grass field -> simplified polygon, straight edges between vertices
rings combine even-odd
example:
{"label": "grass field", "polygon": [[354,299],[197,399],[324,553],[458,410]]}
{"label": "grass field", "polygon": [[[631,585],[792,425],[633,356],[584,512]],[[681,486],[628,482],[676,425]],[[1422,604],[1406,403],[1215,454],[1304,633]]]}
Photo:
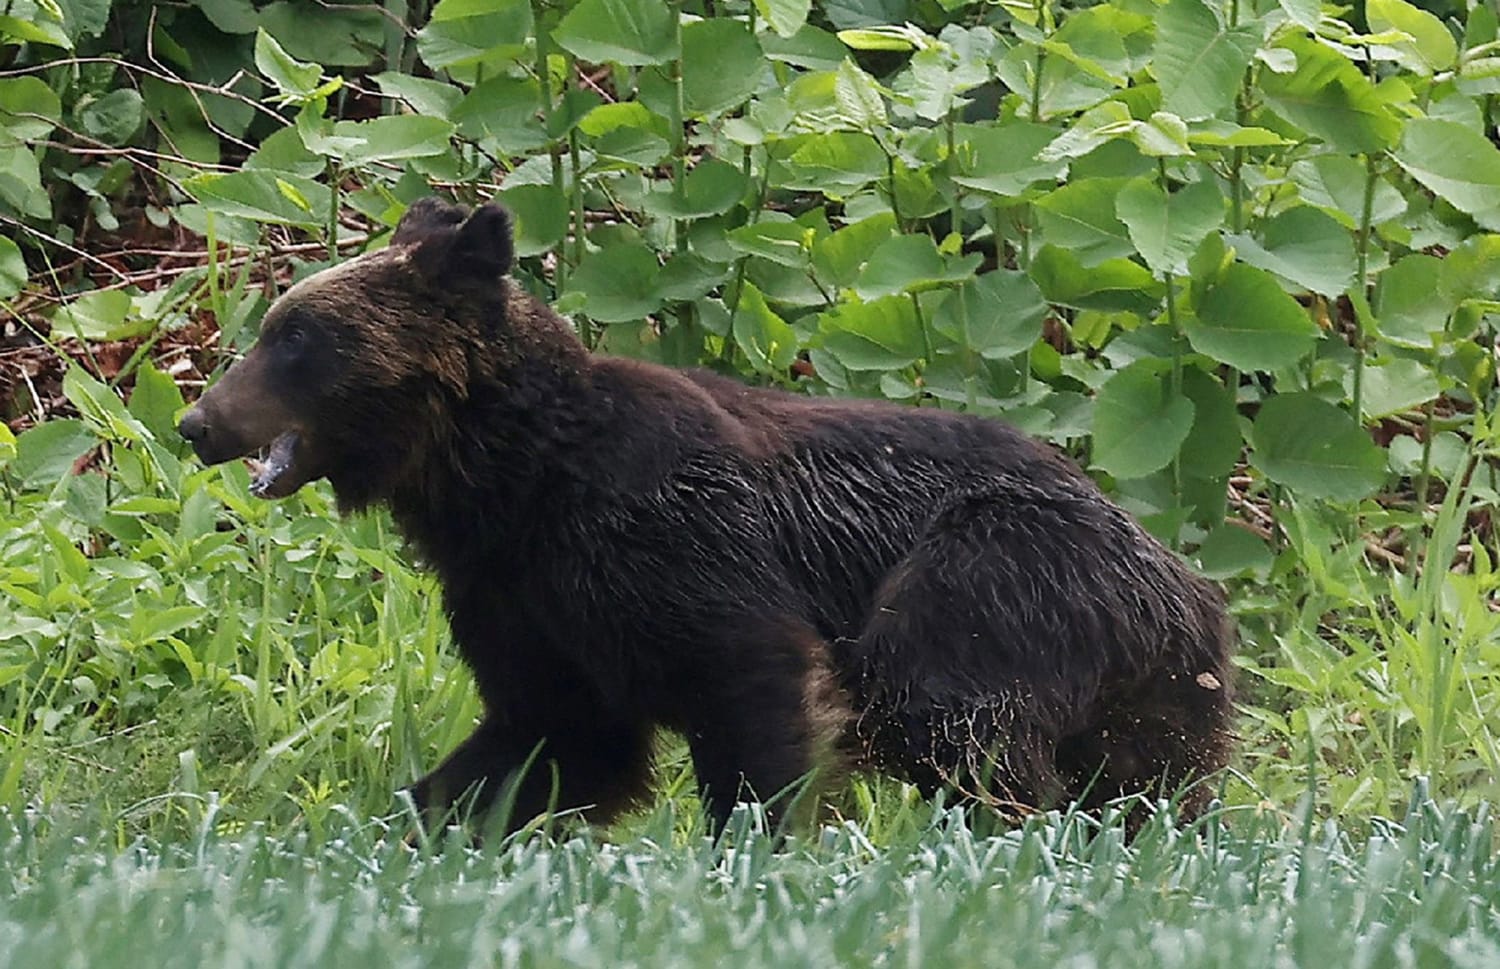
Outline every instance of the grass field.
{"label": "grass field", "polygon": [[529,838],[476,851],[456,841],[435,852],[406,848],[386,826],[352,816],[316,836],[298,825],[275,834],[259,825],[222,836],[207,822],[201,834],[181,840],[117,842],[108,830],[84,825],[56,830],[34,817],[0,819],[0,966],[418,966],[848,966],[1267,967],[1494,966],[1500,958],[1500,873],[1487,814],[1444,813],[1418,799],[1404,823],[1381,824],[1357,839],[1331,824],[1287,825],[1282,818],[1242,812],[1184,831],[1153,823],[1127,846],[1118,826],[1055,814],[988,837],[975,836],[957,811],[914,812],[879,841],[851,821],[775,851],[747,813],[722,850],[682,833],[669,804],[619,840]]}

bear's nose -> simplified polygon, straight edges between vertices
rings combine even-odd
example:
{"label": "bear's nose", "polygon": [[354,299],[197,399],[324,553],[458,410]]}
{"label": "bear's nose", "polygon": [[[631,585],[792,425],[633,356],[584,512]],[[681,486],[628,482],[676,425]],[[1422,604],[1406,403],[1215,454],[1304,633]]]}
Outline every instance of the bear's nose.
{"label": "bear's nose", "polygon": [[183,438],[194,444],[198,444],[205,438],[208,428],[208,422],[201,408],[193,407],[183,417],[178,428],[179,432]]}

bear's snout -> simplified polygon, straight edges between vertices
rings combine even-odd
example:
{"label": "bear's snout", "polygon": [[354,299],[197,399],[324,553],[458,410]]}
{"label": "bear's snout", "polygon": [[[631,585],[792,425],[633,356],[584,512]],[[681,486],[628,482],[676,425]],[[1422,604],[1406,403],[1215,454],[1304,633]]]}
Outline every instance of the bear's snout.
{"label": "bear's snout", "polygon": [[179,434],[195,447],[206,439],[208,430],[208,420],[201,407],[194,406],[183,417],[178,426]]}

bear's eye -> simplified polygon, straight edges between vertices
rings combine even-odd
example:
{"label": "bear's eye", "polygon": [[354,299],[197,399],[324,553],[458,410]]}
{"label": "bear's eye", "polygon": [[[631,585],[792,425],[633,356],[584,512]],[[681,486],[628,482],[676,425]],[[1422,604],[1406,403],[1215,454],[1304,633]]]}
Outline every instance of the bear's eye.
{"label": "bear's eye", "polygon": [[299,347],[305,340],[305,329],[298,323],[293,322],[285,325],[279,334],[278,342],[286,348],[291,349]]}

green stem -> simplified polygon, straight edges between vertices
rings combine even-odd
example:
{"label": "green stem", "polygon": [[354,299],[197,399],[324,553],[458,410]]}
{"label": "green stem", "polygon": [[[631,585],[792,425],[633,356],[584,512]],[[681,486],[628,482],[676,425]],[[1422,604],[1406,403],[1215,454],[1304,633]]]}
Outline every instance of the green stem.
{"label": "green stem", "polygon": [[338,256],[339,176],[340,172],[337,164],[331,157],[327,163],[328,180],[330,193],[329,207],[326,217],[326,228],[329,263],[337,262]]}
{"label": "green stem", "polygon": [[952,192],[950,203],[950,232],[959,233],[962,240],[962,187],[950,177],[958,172],[958,165],[956,147],[956,120],[959,110],[955,107],[948,112],[945,121],[947,149],[947,162]]}
{"label": "green stem", "polygon": [[[1360,224],[1357,231],[1356,246],[1357,272],[1355,284],[1362,299],[1368,300],[1368,247],[1371,231],[1373,203],[1377,174],[1373,156],[1365,155],[1366,175],[1363,196]],[[1363,395],[1363,374],[1366,351],[1366,345],[1363,322],[1356,315],[1356,324],[1354,338],[1355,366],[1352,395],[1352,412],[1356,421],[1363,425],[1362,399]]]}

